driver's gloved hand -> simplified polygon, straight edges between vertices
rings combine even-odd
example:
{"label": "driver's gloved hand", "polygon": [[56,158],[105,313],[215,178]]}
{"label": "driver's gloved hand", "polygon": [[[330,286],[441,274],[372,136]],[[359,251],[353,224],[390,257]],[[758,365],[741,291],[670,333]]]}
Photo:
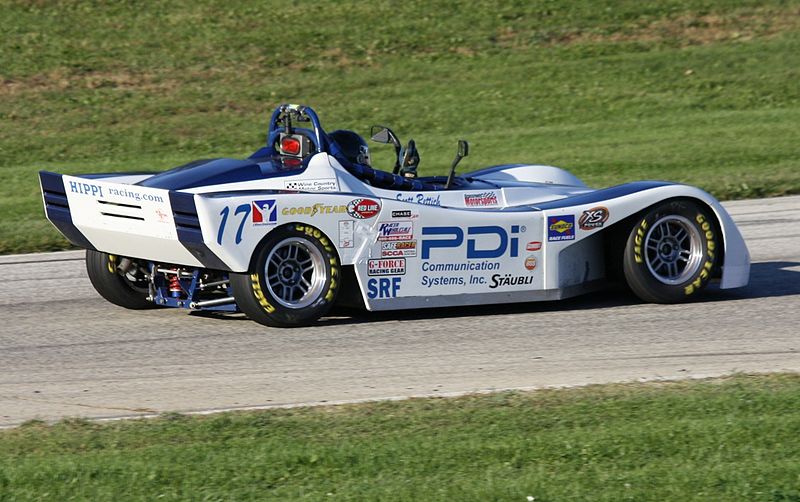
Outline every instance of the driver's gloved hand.
{"label": "driver's gloved hand", "polygon": [[410,139],[403,155],[401,166],[399,172],[401,176],[408,178],[417,178],[417,168],[420,162],[420,158],[414,140]]}
{"label": "driver's gloved hand", "polygon": [[410,166],[402,166],[399,171],[400,175],[407,178],[417,178],[417,165],[412,165]]}

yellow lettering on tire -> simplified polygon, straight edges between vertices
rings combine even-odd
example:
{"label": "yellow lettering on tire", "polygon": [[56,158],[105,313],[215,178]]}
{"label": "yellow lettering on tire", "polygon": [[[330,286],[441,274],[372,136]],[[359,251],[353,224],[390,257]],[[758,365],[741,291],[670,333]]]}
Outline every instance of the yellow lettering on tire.
{"label": "yellow lettering on tire", "polygon": [[258,274],[250,274],[251,284],[253,291],[255,297],[259,303],[266,312],[270,314],[274,313],[276,310],[274,306],[272,306],[266,298],[261,288],[260,282]]}
{"label": "yellow lettering on tire", "polygon": [[634,238],[634,259],[636,263],[643,263],[642,252],[642,244],[645,233],[643,231],[647,228],[647,224],[646,220],[642,220],[636,234]]}

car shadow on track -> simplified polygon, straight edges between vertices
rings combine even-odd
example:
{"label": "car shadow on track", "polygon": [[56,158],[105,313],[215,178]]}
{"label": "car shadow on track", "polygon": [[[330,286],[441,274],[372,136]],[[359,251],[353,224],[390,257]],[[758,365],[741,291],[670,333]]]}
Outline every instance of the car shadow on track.
{"label": "car shadow on track", "polygon": [[[420,309],[374,312],[350,308],[336,307],[329,316],[318,321],[317,326],[355,324],[376,322],[458,318],[478,316],[550,312],[564,312],[630,306],[644,303],[622,285],[612,285],[609,289],[602,291],[564,300],[552,301]],[[800,271],[790,268],[800,268],[800,263],[785,261],[755,263],[751,265],[750,283],[744,288],[722,290],[716,285],[711,285],[696,302],[704,303],[758,298],[800,295]],[[223,314],[208,312],[195,312],[191,315],[224,320],[249,320],[242,314]]]}
{"label": "car shadow on track", "polygon": [[[547,312],[562,312],[598,309],[645,304],[625,287],[617,285],[604,291],[558,301],[536,302],[441,308],[377,312],[369,312],[352,309],[340,309],[332,314],[346,317],[331,317],[321,320],[320,325],[353,324],[387,321],[405,321],[493,315]],[[739,300],[743,299],[800,295],[800,271],[790,268],[800,268],[800,263],[785,261],[755,263],[751,265],[750,283],[746,287],[722,290],[716,285],[712,285],[695,301],[700,303]]]}
{"label": "car shadow on track", "polygon": [[[751,267],[749,284],[742,288],[723,290],[716,288],[711,288],[698,300],[702,302],[708,302],[754,298],[764,298],[800,295],[800,262],[784,261],[775,261],[773,262],[765,262],[753,263]],[[793,268],[798,270],[790,270]]]}
{"label": "car shadow on track", "polygon": [[321,320],[319,324],[354,324],[374,322],[397,321],[407,321],[471,317],[477,316],[517,314],[562,311],[573,311],[634,305],[641,302],[626,288],[619,286],[613,286],[604,291],[563,300],[503,304],[473,305],[452,307],[427,308],[404,310],[372,312],[361,310],[340,308],[331,313],[331,317]]}

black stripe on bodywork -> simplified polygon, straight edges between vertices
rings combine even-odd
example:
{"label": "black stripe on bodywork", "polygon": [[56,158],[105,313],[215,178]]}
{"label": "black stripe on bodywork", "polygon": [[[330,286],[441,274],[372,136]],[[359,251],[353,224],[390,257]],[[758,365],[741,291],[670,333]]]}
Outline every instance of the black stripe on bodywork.
{"label": "black stripe on bodywork", "polygon": [[87,249],[97,250],[91,243],[80,231],[73,223],[64,185],[63,179],[61,174],[45,171],[40,171],[39,174],[41,187],[46,215],[53,225],[73,244],[79,247]]}
{"label": "black stripe on bodywork", "polygon": [[533,205],[538,209],[543,210],[547,210],[563,208],[587,204],[593,204],[602,202],[647,190],[664,186],[674,185],[674,183],[659,181],[639,181],[602,189],[560,199]]}
{"label": "black stripe on bodywork", "polygon": [[205,245],[193,194],[180,192],[170,191],[169,196],[179,241],[206,268],[218,270],[230,271],[229,267]]}

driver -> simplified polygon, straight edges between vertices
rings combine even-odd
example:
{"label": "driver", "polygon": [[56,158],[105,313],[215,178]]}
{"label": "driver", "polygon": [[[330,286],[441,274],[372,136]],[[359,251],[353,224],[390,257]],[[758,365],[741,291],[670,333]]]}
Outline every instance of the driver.
{"label": "driver", "polygon": [[337,130],[328,134],[329,138],[335,142],[340,148],[344,156],[350,161],[356,164],[361,164],[371,167],[371,159],[369,149],[367,143],[361,136],[354,132],[349,130]]}

